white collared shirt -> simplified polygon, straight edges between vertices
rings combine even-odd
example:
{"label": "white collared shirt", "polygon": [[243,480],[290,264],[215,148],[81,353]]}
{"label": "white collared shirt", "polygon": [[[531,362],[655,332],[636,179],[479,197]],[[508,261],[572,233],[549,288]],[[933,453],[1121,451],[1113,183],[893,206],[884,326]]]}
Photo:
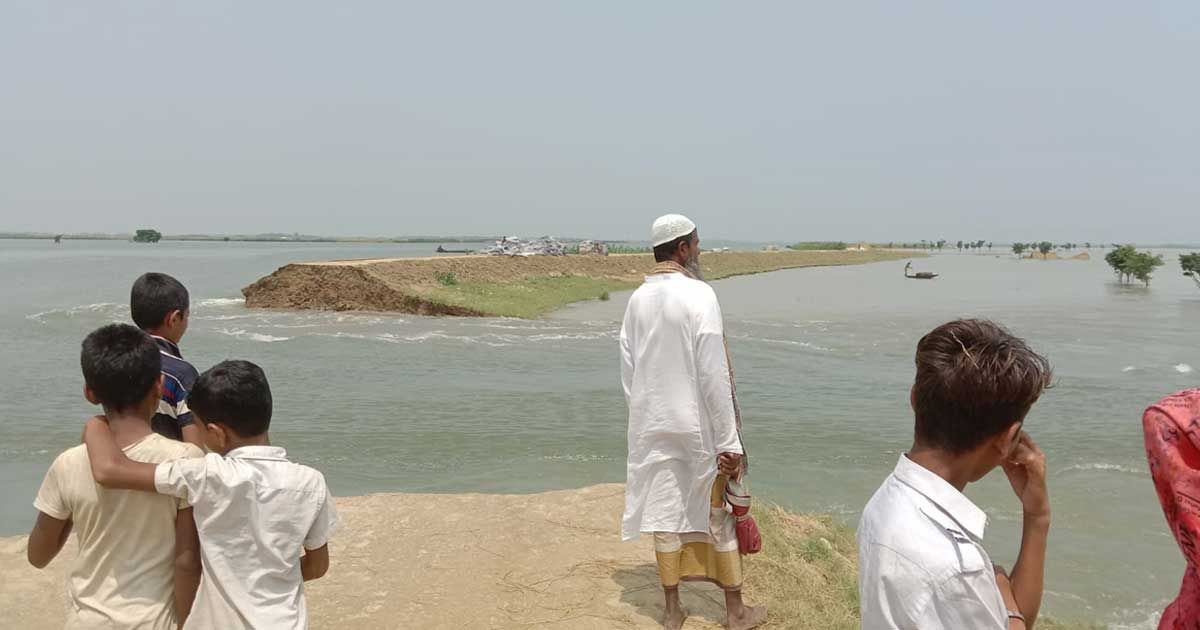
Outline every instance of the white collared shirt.
{"label": "white collared shirt", "polygon": [[862,626],[864,630],[900,629],[905,630],[999,630],[1008,628],[1007,612],[996,581],[993,566],[981,543],[987,519],[983,511],[942,478],[902,455],[895,469],[867,504],[858,529],[859,579]]}
{"label": "white collared shirt", "polygon": [[308,627],[300,564],[301,548],[315,550],[325,545],[338,523],[336,509],[321,472],[287,460],[285,449],[271,446],[249,446],[233,450],[224,456],[209,454],[202,458],[174,461],[158,465],[154,479],[159,492],[185,499],[192,506],[201,545],[203,569],[201,582],[185,629],[235,630],[240,628],[301,630]]}

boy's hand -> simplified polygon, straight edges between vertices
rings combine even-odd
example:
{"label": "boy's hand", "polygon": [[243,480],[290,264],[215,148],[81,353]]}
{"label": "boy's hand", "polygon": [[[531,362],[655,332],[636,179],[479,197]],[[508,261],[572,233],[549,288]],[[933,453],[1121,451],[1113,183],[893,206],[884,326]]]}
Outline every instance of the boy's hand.
{"label": "boy's hand", "polygon": [[86,439],[87,429],[88,424],[97,421],[107,423],[107,419],[105,415],[99,414],[94,416],[87,421],[85,423],[83,431],[81,432],[80,443],[84,443]]}
{"label": "boy's hand", "polygon": [[1026,517],[1050,518],[1050,506],[1046,481],[1046,460],[1045,455],[1028,434],[1022,431],[1019,437],[1017,446],[1010,460],[1003,463],[1003,468],[1015,493],[1020,500]]}

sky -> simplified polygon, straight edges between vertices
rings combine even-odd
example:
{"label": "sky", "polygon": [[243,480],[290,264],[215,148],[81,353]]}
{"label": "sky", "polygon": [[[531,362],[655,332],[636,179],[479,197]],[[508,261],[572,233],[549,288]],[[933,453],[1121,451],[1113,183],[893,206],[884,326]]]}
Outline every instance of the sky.
{"label": "sky", "polygon": [[1036,240],[1200,242],[1200,3],[1192,1],[914,2],[577,2],[235,1],[173,2],[5,0],[0,6],[0,231],[123,232],[149,226],[167,233],[296,232],[329,235],[512,234],[644,239],[656,215],[681,211],[696,220],[704,237],[743,240]]}

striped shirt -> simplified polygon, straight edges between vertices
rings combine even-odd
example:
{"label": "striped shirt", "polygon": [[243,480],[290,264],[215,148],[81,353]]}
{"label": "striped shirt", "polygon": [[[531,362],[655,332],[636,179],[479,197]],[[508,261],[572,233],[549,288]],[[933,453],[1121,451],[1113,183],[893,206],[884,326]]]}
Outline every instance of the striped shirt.
{"label": "striped shirt", "polygon": [[163,390],[158,409],[152,420],[152,428],[158,434],[177,440],[182,440],[182,428],[194,423],[194,417],[187,405],[186,399],[199,376],[195,367],[182,358],[178,345],[164,338],[152,335],[160,350],[162,357]]}

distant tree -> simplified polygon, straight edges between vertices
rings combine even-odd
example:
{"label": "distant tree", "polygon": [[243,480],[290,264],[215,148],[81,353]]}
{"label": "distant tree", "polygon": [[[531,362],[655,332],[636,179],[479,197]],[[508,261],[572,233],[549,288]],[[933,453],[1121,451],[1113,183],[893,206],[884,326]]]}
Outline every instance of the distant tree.
{"label": "distant tree", "polygon": [[1090,250],[1092,248],[1092,244],[1089,242],[1085,242],[1084,244],[1085,248]]}
{"label": "distant tree", "polygon": [[987,244],[988,251],[991,252],[993,248],[993,242],[990,242],[990,240]]}
{"label": "distant tree", "polygon": [[958,240],[956,244],[957,249],[961,252],[963,250],[964,244],[962,240]]}
{"label": "distant tree", "polygon": [[142,243],[156,243],[160,241],[163,235],[155,229],[138,229],[132,241]]}
{"label": "distant tree", "polygon": [[941,251],[944,247],[946,244],[946,240],[944,239],[939,239],[936,244],[938,250]]}
{"label": "distant tree", "polygon": [[1163,259],[1161,255],[1154,255],[1148,252],[1136,252],[1131,258],[1127,260],[1127,267],[1129,274],[1138,280],[1144,282],[1145,286],[1149,287],[1152,274],[1154,269],[1164,264]]}
{"label": "distant tree", "polygon": [[1180,255],[1180,263],[1184,272],[1196,273],[1200,273],[1200,252],[1192,252],[1192,253]]}
{"label": "distant tree", "polygon": [[1114,271],[1120,281],[1125,282],[1128,278],[1128,260],[1136,253],[1136,249],[1131,245],[1117,246],[1105,256],[1105,260]]}
{"label": "distant tree", "polygon": [[1180,255],[1180,263],[1185,275],[1190,276],[1200,287],[1200,252],[1193,252],[1188,254]]}
{"label": "distant tree", "polygon": [[1041,241],[1037,246],[1038,251],[1044,256],[1053,250],[1053,244],[1047,241]]}
{"label": "distant tree", "polygon": [[1022,243],[1014,243],[1012,246],[1012,250],[1015,255],[1019,257],[1027,250],[1026,244]]}

